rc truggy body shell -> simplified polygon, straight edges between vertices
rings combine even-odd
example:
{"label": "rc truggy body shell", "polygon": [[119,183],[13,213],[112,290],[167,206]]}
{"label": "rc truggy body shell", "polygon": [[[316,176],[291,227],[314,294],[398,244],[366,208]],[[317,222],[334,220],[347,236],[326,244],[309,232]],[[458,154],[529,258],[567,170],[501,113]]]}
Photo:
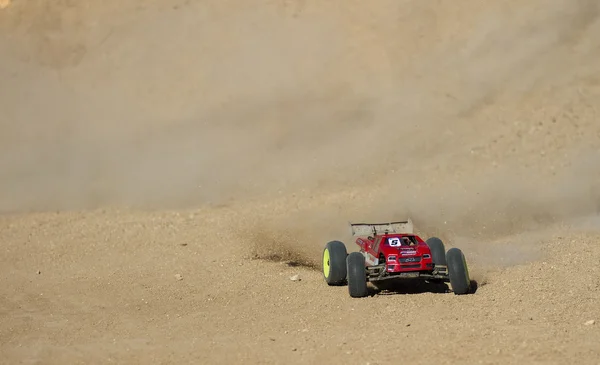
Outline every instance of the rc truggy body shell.
{"label": "rc truggy body shell", "polygon": [[356,244],[360,247],[360,251],[365,257],[366,265],[370,266],[385,265],[385,271],[391,274],[394,273],[419,271],[422,272],[433,271],[434,265],[430,249],[426,242],[418,236],[414,234],[386,234],[374,236],[356,238]]}

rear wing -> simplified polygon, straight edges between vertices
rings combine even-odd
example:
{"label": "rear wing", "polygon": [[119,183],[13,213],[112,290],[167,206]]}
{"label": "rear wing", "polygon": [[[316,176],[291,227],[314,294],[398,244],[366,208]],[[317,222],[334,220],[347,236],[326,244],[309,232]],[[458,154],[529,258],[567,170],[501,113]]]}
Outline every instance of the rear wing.
{"label": "rear wing", "polygon": [[351,230],[353,236],[365,236],[385,234],[406,233],[413,234],[413,225],[412,220],[408,219],[404,221],[398,221],[386,223],[350,223]]}

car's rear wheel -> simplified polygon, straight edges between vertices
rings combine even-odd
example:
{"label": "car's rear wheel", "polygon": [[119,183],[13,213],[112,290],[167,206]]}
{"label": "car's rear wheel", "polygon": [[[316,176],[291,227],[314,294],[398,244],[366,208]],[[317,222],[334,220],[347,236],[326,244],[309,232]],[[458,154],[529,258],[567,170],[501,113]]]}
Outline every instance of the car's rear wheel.
{"label": "car's rear wheel", "polygon": [[439,266],[446,266],[447,264],[446,256],[446,252],[444,244],[441,239],[436,237],[432,237],[425,241],[430,249],[434,265]]}
{"label": "car's rear wheel", "polygon": [[350,297],[357,298],[366,297],[368,294],[366,271],[365,258],[360,252],[353,252],[348,255],[347,260],[348,286]]}
{"label": "car's rear wheel", "polygon": [[470,292],[471,282],[465,257],[461,250],[457,248],[452,248],[447,251],[446,258],[448,265],[448,271],[450,283],[453,291],[456,295],[468,294]]}
{"label": "car's rear wheel", "polygon": [[323,253],[323,272],[324,278],[328,285],[333,286],[337,286],[345,284],[347,275],[347,268],[346,264],[347,250],[344,244],[339,241],[331,241],[326,244]]}

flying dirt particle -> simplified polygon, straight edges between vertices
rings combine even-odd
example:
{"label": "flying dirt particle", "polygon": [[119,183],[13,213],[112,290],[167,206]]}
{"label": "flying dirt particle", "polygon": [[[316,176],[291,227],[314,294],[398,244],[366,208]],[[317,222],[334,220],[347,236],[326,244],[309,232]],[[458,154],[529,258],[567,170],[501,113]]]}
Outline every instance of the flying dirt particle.
{"label": "flying dirt particle", "polygon": [[292,281],[301,281],[301,280],[298,274],[291,276],[290,279]]}
{"label": "flying dirt particle", "polygon": [[0,9],[4,9],[11,5],[11,0],[0,0]]}
{"label": "flying dirt particle", "polygon": [[183,276],[180,274],[175,274],[174,276],[177,281],[179,281],[183,280]]}
{"label": "flying dirt particle", "polygon": [[585,322],[585,325],[588,326],[593,325],[595,324],[595,320],[587,320],[589,321]]}

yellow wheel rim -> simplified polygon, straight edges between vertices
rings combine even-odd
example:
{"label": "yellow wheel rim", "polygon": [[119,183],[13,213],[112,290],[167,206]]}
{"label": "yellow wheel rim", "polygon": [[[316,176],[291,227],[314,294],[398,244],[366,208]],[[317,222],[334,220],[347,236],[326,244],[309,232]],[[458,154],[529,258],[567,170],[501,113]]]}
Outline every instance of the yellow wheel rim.
{"label": "yellow wheel rim", "polygon": [[327,277],[328,279],[330,272],[330,255],[328,249],[325,249],[323,255],[323,273],[326,279]]}
{"label": "yellow wheel rim", "polygon": [[468,268],[464,254],[463,253],[462,258],[463,263],[465,270],[465,274],[467,282],[468,283],[470,284],[470,277]]}

